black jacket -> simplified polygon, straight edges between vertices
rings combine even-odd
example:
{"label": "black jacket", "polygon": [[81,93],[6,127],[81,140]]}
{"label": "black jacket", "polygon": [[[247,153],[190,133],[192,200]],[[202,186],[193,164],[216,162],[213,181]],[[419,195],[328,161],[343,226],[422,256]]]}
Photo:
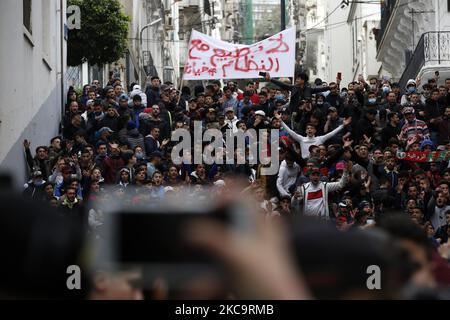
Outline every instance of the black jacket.
{"label": "black jacket", "polygon": [[286,84],[282,82],[277,80],[271,79],[270,81],[275,84],[281,88],[292,92],[289,107],[290,112],[293,112],[298,109],[300,101],[306,99],[311,99],[312,95],[318,93],[328,91],[330,90],[330,87],[312,88],[307,84],[302,88],[298,86]]}
{"label": "black jacket", "polygon": [[397,127],[393,127],[389,122],[383,130],[382,129],[381,135],[382,147],[385,148],[388,146],[388,143],[391,138],[398,138],[396,137],[400,134],[401,128],[399,125]]}
{"label": "black jacket", "polygon": [[374,137],[376,132],[375,126],[372,124],[366,116],[364,116],[359,120],[357,124],[354,128],[354,130],[352,134],[354,139],[357,144],[360,140],[364,139],[364,134],[368,137]]}

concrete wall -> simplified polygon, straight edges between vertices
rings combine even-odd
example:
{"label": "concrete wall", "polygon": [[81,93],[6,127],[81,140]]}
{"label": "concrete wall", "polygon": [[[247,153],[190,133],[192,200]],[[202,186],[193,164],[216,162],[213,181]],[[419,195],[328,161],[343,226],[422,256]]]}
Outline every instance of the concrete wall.
{"label": "concrete wall", "polygon": [[450,30],[450,14],[448,6],[448,1],[446,0],[436,0],[434,1],[435,9],[434,11],[438,13],[439,14],[435,14],[436,18],[436,22],[437,30],[440,31],[446,31]]}
{"label": "concrete wall", "polygon": [[[329,16],[328,23],[329,27],[325,28],[326,57],[325,66],[325,73],[327,81],[334,81],[338,72],[342,72],[342,87],[347,87],[347,85],[353,78],[352,70],[351,47],[350,26],[346,23],[349,8],[348,6],[343,9],[339,9]],[[338,0],[329,0],[327,11],[329,13],[342,1]]]}
{"label": "concrete wall", "polygon": [[[33,149],[39,145],[48,145],[51,137],[57,135],[61,111],[61,70],[61,65],[65,65],[65,60],[61,63],[60,42],[60,15],[58,10],[60,6],[60,0],[32,1],[32,34],[30,35],[23,26],[23,12],[22,1],[10,0],[1,0],[0,5],[0,69],[2,73],[0,80],[0,85],[3,95],[0,110],[0,170],[10,172],[15,178],[16,185],[23,185],[27,174],[22,143],[25,138],[31,140]],[[65,22],[65,1],[63,1],[63,14]],[[63,46],[65,57],[65,40]]]}
{"label": "concrete wall", "polygon": [[378,25],[378,21],[380,20],[380,7],[376,5],[355,3],[352,3],[349,10],[348,21],[350,28],[350,32],[352,51],[352,66],[353,80],[357,79],[359,74],[362,74],[366,79],[373,75],[377,76],[382,65],[376,61],[376,41],[371,29]]}

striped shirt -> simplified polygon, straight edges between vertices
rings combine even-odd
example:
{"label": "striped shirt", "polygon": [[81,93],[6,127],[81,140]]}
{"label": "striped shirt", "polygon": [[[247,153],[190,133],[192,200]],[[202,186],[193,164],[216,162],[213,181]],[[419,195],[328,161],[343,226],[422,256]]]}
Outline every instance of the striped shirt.
{"label": "striped shirt", "polygon": [[417,119],[416,119],[411,122],[405,122],[405,123],[401,130],[401,137],[406,140],[409,140],[410,138],[417,137],[417,136],[423,140],[424,139],[429,139],[429,130],[425,122],[421,120]]}

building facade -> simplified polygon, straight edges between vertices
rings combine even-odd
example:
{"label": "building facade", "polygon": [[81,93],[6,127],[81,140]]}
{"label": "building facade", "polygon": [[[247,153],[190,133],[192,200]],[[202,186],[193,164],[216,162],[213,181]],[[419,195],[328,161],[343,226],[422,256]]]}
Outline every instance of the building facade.
{"label": "building facade", "polygon": [[324,33],[326,58],[325,56],[325,78],[329,81],[334,81],[336,78],[338,73],[342,73],[342,87],[346,87],[353,79],[352,43],[350,37],[351,29],[349,24],[347,23],[349,11],[349,6],[345,6],[336,10],[334,9],[343,1],[337,0],[332,0],[327,2],[327,17]]}
{"label": "building facade", "polygon": [[306,0],[305,7],[306,5],[306,29],[303,30],[306,38],[306,46],[303,61],[303,68],[309,75],[310,79],[314,80],[316,78],[325,79],[326,52],[325,39],[325,32],[326,0]]}
{"label": "building facade", "polygon": [[378,27],[380,19],[380,13],[379,6],[372,3],[351,2],[349,5],[348,17],[347,22],[350,28],[352,66],[352,80],[357,80],[360,74],[366,79],[367,79],[373,76],[378,77],[382,65],[376,59],[376,28]]}
{"label": "building facade", "polygon": [[377,35],[377,58],[382,64],[382,73],[390,75],[395,81],[399,81],[403,87],[409,79],[419,77],[425,82],[428,78],[433,78],[435,71],[440,71],[441,80],[450,77],[450,2],[442,0],[431,1],[423,0],[412,1],[402,0],[385,0],[381,6],[381,20]]}
{"label": "building facade", "polygon": [[31,139],[32,154],[38,145],[48,145],[51,138],[58,134],[66,88],[64,84],[66,71],[66,0],[31,1],[27,0],[2,0],[0,4],[0,67],[4,75],[0,81],[1,90],[7,98],[0,109],[0,170],[9,172],[19,180],[15,183],[21,185],[26,178],[27,172],[23,143],[24,139]]}

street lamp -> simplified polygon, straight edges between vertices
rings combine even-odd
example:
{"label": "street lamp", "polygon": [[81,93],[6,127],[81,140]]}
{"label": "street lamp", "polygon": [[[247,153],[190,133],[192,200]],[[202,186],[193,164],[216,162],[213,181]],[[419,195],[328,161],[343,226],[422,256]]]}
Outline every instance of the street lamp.
{"label": "street lamp", "polygon": [[[144,75],[143,78],[147,75],[146,74],[143,64],[143,63],[142,51],[143,31],[148,28],[153,26],[158,23],[162,21],[162,18],[159,18],[144,26],[140,31],[139,42],[140,46],[140,50],[139,55],[141,62],[139,68],[140,66],[141,73],[142,71]],[[142,84],[144,84],[143,82]]]}
{"label": "street lamp", "polygon": [[162,22],[162,18],[160,18],[146,25],[141,29],[140,34],[140,43],[142,46],[142,37],[143,31],[147,28],[152,26],[160,22],[161,20]]}

